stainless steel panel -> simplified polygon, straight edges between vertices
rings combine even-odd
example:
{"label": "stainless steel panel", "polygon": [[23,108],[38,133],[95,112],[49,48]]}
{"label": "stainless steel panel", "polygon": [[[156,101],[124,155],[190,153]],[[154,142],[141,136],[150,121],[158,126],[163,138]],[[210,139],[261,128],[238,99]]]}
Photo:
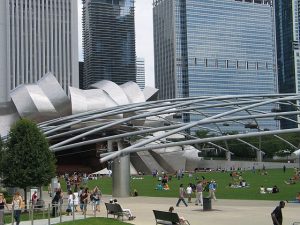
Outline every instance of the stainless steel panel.
{"label": "stainless steel panel", "polygon": [[152,87],[146,86],[143,91],[144,96],[146,101],[149,100],[156,100],[157,92],[158,94],[158,89]]}
{"label": "stainless steel panel", "polygon": [[127,97],[130,103],[136,103],[145,102],[145,98],[143,93],[139,87],[136,83],[129,81],[131,82],[127,82],[119,86],[123,89],[123,90]]}
{"label": "stainless steel panel", "polygon": [[106,92],[118,105],[122,105],[129,104],[129,101],[127,97],[122,88],[113,82],[111,81],[106,80],[102,80],[90,86],[91,88],[95,88],[100,89]]}
{"label": "stainless steel panel", "polygon": [[53,105],[60,116],[66,116],[71,114],[71,104],[70,100],[61,86],[53,74],[49,72],[40,79],[37,83],[38,85],[43,91]]}
{"label": "stainless steel panel", "polygon": [[71,99],[72,109],[72,114],[76,114],[78,113],[85,112],[98,109],[102,109],[112,107],[117,105],[105,92],[99,89],[83,90],[77,88],[71,87],[69,87]]}
{"label": "stainless steel panel", "polygon": [[21,117],[25,117],[33,120],[39,122],[55,118],[59,116],[53,105],[42,90],[38,85],[30,84],[25,85],[20,85],[10,93],[12,100],[15,105],[18,112]]}

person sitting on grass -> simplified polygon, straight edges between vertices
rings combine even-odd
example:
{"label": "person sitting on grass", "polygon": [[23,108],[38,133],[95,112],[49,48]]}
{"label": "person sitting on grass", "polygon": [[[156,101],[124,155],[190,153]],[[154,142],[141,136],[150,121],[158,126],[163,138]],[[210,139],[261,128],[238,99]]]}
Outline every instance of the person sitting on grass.
{"label": "person sitting on grass", "polygon": [[272,187],[268,187],[266,188],[265,189],[267,193],[272,193],[273,189]]}
{"label": "person sitting on grass", "polygon": [[166,191],[170,190],[168,183],[166,183],[163,188],[163,190],[168,190]]}
{"label": "person sitting on grass", "polygon": [[291,185],[296,184],[296,181],[292,178],[290,178],[289,181],[284,181],[285,184]]}
{"label": "person sitting on grass", "polygon": [[290,201],[286,200],[288,203],[300,203],[300,192],[298,192],[295,198],[295,199]]}
{"label": "person sitting on grass", "polygon": [[272,191],[272,193],[279,193],[279,189],[276,184],[275,186],[274,184]]}
{"label": "person sitting on grass", "polygon": [[163,190],[163,187],[161,183],[158,183],[155,189],[156,190]]}
{"label": "person sitting on grass", "polygon": [[264,186],[262,186],[264,185],[260,186],[260,194],[266,194],[266,192]]}

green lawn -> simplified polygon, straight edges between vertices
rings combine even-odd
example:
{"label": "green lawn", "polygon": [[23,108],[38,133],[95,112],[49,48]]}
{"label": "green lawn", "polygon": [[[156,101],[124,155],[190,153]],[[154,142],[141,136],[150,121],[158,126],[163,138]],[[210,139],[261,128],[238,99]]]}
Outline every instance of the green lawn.
{"label": "green lawn", "polygon": [[[267,169],[268,175],[261,175],[257,173],[253,173],[252,171],[243,171],[242,176],[250,186],[249,188],[240,188],[236,189],[228,187],[228,184],[232,182],[229,172],[205,172],[194,174],[190,179],[186,173],[184,178],[180,180],[173,178],[169,183],[170,191],[157,191],[155,188],[159,181],[151,176],[141,176],[145,179],[131,179],[131,190],[136,189],[140,196],[165,197],[178,197],[178,187],[182,182],[185,186],[189,183],[195,183],[197,182],[196,178],[202,179],[201,176],[203,176],[209,180],[213,179],[217,181],[218,186],[216,194],[217,198],[222,199],[228,199],[273,200],[286,200],[293,199],[300,190],[300,185],[299,181],[294,185],[288,185],[283,182],[294,175],[294,169],[287,169],[285,174],[282,169],[272,169],[268,170]],[[96,185],[101,188],[101,189],[104,194],[111,194],[112,182],[111,178],[106,177],[98,180],[89,180],[88,185],[89,189],[93,189]],[[262,185],[269,188],[276,184],[279,188],[280,192],[276,194],[267,194],[263,195],[259,193],[259,187]],[[64,182],[62,182],[63,190],[66,190]],[[208,194],[204,192],[204,196]]]}
{"label": "green lawn", "polygon": [[129,224],[115,219],[110,219],[98,217],[96,218],[90,218],[79,220],[67,222],[59,223],[58,225],[92,225],[100,224],[103,225],[124,225]]}
{"label": "green lawn", "polygon": [[[48,217],[48,212],[42,213],[44,212],[34,212],[33,216],[34,220],[41,219],[47,219]],[[23,212],[21,215],[21,221],[27,221],[31,219],[31,217],[29,217],[29,213],[27,212],[28,213]],[[4,221],[5,219],[5,223],[11,223],[12,215],[10,214],[5,214]]]}

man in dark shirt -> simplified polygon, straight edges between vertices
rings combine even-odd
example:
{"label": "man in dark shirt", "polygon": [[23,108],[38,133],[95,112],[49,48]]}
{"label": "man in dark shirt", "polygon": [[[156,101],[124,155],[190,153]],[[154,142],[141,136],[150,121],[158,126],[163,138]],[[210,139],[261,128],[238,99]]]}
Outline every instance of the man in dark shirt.
{"label": "man in dark shirt", "polygon": [[280,201],[279,206],[277,206],[271,214],[271,219],[272,217],[273,223],[275,225],[282,225],[283,218],[282,217],[282,210],[280,209],[284,208],[285,204],[285,202],[284,201]]}

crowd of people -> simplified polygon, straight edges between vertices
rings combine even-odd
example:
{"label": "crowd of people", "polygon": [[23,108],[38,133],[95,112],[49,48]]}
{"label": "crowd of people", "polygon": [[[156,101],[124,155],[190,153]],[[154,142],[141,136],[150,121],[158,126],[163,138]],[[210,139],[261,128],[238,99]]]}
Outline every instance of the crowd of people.
{"label": "crowd of people", "polygon": [[265,187],[262,185],[261,185],[259,190],[260,194],[274,193],[273,194],[279,193],[279,187],[278,189],[277,185],[275,185],[272,187]]}
{"label": "crowd of people", "polygon": [[[65,206],[66,215],[71,215],[76,212],[86,213],[88,205],[91,205],[92,212],[100,212],[100,205],[102,198],[102,194],[101,189],[96,185],[91,191],[86,186],[85,176],[75,173],[71,175],[67,174],[61,178],[65,179],[67,192],[67,196],[64,196],[59,180],[53,196],[52,197],[52,217],[57,216],[58,208],[61,205]],[[208,192],[205,197],[217,200],[216,195],[216,191],[218,187],[217,182],[213,179],[207,180],[204,176],[194,175],[192,173],[188,173],[189,179],[188,178],[189,183],[185,184],[181,183],[179,186],[178,193],[178,199],[176,203],[176,207],[179,207],[182,202],[187,207],[189,203],[193,203],[192,199],[195,195],[195,205],[203,206],[203,193]],[[176,179],[180,180],[188,174],[179,169],[175,174],[170,175],[163,172],[160,175],[157,170],[152,172],[152,176],[159,181],[155,189],[168,191],[172,188],[178,188],[175,184],[172,187],[172,179]],[[24,202],[19,192],[16,192],[13,197],[12,204],[14,219],[17,225],[20,223],[20,217]],[[244,187],[248,186],[246,180],[242,177],[243,173],[242,171],[230,171],[231,185],[239,185],[240,187]],[[0,192],[0,225],[4,225],[3,220],[5,206],[8,210],[8,206],[4,197]],[[276,184],[271,187],[264,187],[262,184],[258,191],[262,194],[271,193],[275,194],[279,192],[279,188]],[[273,221],[280,221],[280,212],[284,205],[280,204],[271,215]],[[36,206],[39,200],[37,191],[34,191],[31,197],[31,201],[33,208]],[[285,202],[296,203],[300,203],[300,192],[298,192],[295,198]],[[122,207],[123,211],[128,212],[128,219],[135,219],[130,210]],[[299,179],[299,170],[295,170],[293,177],[295,179]],[[138,196],[136,188],[133,196]],[[170,207],[170,212],[174,211],[174,207]],[[118,203],[116,199],[112,203]]]}
{"label": "crowd of people", "polygon": [[[195,177],[195,178],[197,182],[196,184],[192,182],[188,183],[185,187],[184,184],[180,184],[179,191],[179,197],[178,201],[176,205],[177,206],[182,202],[187,206],[185,199],[186,198],[188,199],[188,203],[192,203],[192,197],[194,193],[196,197],[195,205],[203,205],[203,192],[208,192],[208,198],[212,198],[212,199],[216,200],[216,196],[215,193],[217,188],[217,184],[215,180],[207,181],[203,175],[201,180],[199,177]],[[166,190],[166,191],[170,190],[170,185],[169,184],[173,177],[179,180],[180,180],[184,177],[184,173],[183,170],[178,170],[173,176],[169,175],[165,174],[162,170],[161,175],[160,175],[156,169],[152,173],[153,178],[157,178],[159,182],[156,186],[154,190]],[[192,173],[189,173],[189,178],[193,177]]]}
{"label": "crowd of people", "polygon": [[229,187],[234,188],[243,188],[251,186],[247,182],[242,176],[242,172],[240,171],[232,171],[234,172],[230,172],[231,182],[229,183]]}
{"label": "crowd of people", "polygon": [[[82,187],[79,188],[78,192],[73,191],[69,189],[67,198],[66,209],[67,215],[71,215],[75,212],[81,211],[83,215],[84,214],[86,213],[88,204],[90,203],[94,212],[100,212],[100,204],[102,196],[102,194],[100,188],[96,186],[93,190],[89,191],[89,188],[87,187],[84,188]],[[55,194],[52,200],[52,215],[53,217],[57,215],[58,205],[63,204],[64,198],[63,192],[62,192],[61,188],[60,188],[55,191]],[[79,205],[79,209],[78,208]]]}

